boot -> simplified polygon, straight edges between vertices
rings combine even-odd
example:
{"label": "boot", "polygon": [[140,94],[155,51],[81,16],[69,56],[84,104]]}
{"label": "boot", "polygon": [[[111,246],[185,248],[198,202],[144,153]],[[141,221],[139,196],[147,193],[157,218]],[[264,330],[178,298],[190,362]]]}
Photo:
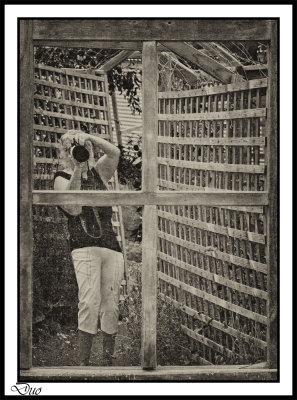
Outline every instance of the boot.
{"label": "boot", "polygon": [[102,331],[103,337],[103,365],[106,366],[110,366],[112,365],[112,361],[115,357],[114,356],[115,340],[116,336],[115,334],[106,334],[108,333]]}
{"label": "boot", "polygon": [[79,351],[80,352],[79,357],[79,365],[81,366],[85,366],[89,365],[89,361],[90,357],[92,344],[94,335],[80,330],[78,330]]}

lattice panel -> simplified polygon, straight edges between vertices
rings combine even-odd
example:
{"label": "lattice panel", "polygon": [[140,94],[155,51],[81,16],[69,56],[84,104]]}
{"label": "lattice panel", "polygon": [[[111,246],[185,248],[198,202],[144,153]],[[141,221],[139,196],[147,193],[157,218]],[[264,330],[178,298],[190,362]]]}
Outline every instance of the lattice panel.
{"label": "lattice panel", "polygon": [[207,188],[236,191],[260,191],[265,189],[265,144],[266,100],[267,78],[243,83],[218,86],[195,90],[159,93],[159,133],[158,140],[159,184],[161,188],[172,189],[194,189],[207,190]]}
{"label": "lattice panel", "polygon": [[[158,206],[158,267],[160,296],[181,310],[182,320],[181,330],[189,337],[192,352],[197,352],[204,363],[223,364],[247,363],[266,360],[267,297],[266,226],[263,207],[229,207],[183,206]],[[159,93],[159,121],[158,140],[159,190],[197,190],[260,191],[265,189],[265,147],[266,97],[267,81],[264,79],[242,83],[188,91]]]}

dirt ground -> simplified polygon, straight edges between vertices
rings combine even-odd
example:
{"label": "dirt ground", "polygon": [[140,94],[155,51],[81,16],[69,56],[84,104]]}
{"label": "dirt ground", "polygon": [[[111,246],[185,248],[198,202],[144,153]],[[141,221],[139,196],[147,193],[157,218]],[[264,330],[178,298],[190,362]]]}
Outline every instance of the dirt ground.
{"label": "dirt ground", "polygon": [[[33,366],[74,366],[78,365],[79,353],[77,329],[64,328],[61,333],[60,331],[54,335],[48,335],[43,338],[40,338],[38,345],[33,345]],[[131,357],[127,358],[126,352],[131,347],[131,342],[127,334],[127,328],[126,323],[119,322],[119,331],[116,339],[115,350],[115,358],[113,361],[113,366],[123,366],[140,365],[140,362],[131,362]],[[101,331],[98,331],[94,338],[91,352],[90,365],[97,366],[102,365],[102,348]],[[136,348],[133,359],[138,359],[139,353]]]}

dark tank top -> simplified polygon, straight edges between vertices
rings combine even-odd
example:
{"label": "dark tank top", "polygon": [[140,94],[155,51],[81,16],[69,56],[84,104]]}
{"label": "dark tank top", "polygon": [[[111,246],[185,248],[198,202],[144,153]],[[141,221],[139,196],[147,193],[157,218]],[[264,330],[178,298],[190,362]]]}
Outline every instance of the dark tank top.
{"label": "dark tank top", "polygon": [[[87,247],[101,247],[110,249],[121,253],[121,249],[112,227],[112,207],[98,207],[82,206],[82,213],[78,216],[74,216],[65,211],[64,209],[59,206],[57,207],[68,217],[68,223],[70,251],[80,248]],[[88,171],[88,179],[82,179],[81,190],[107,190],[99,175],[93,167],[92,169]],[[71,175],[63,171],[59,171],[55,173],[54,179],[59,176],[69,180],[71,179]],[[98,223],[93,209],[97,210],[97,217],[99,217],[100,223],[99,225]],[[100,238],[97,237],[101,234]]]}

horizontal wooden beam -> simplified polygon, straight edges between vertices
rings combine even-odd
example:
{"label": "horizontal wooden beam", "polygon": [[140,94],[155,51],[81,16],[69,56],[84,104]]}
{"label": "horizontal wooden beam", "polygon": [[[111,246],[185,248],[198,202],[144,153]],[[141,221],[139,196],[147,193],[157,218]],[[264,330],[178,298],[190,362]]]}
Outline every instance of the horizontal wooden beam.
{"label": "horizontal wooden beam", "polygon": [[158,99],[167,98],[182,98],[204,96],[211,95],[220,94],[237,91],[256,89],[267,87],[267,83],[268,81],[266,77],[261,79],[256,79],[248,81],[226,84],[228,85],[221,85],[210,87],[205,87],[201,89],[194,89],[183,91],[178,91],[158,92]]}
{"label": "horizontal wooden beam", "polygon": [[158,114],[158,119],[162,121],[181,121],[186,120],[184,121],[205,120],[219,120],[232,119],[245,118],[266,117],[266,108],[256,108],[254,109],[247,109],[231,111],[213,112],[194,113],[174,114]]}
{"label": "horizontal wooden beam", "polygon": [[175,205],[179,204],[186,205],[197,205],[222,206],[226,205],[231,206],[259,206],[268,204],[267,192],[236,192],[222,191],[218,192],[214,191],[205,192],[183,191],[162,191],[154,193],[147,192],[129,191],[74,191],[33,190],[33,204],[62,205],[78,205],[101,206],[120,205]]}
{"label": "horizontal wooden beam", "polygon": [[159,144],[160,143],[176,145],[178,144],[183,145],[191,145],[193,146],[198,145],[203,146],[201,145],[218,146],[265,146],[266,142],[266,137],[250,137],[234,138],[230,137],[216,138],[194,137],[176,137],[162,136],[158,136],[157,140]]}
{"label": "horizontal wooden beam", "polygon": [[205,18],[201,19],[155,19],[107,19],[95,18],[93,19],[33,19],[33,39],[40,42],[51,40],[82,41],[86,40],[93,41],[123,41],[127,42],[132,41],[153,40],[200,41],[248,40],[270,40],[269,19],[220,19],[216,18],[212,19]]}
{"label": "horizontal wooden beam", "polygon": [[162,43],[162,45],[179,56],[194,64],[208,74],[223,83],[231,83],[233,75],[231,71],[221,64],[212,58],[204,54],[199,50],[192,46],[186,43],[181,43],[175,42],[167,41]]}
{"label": "horizontal wooden beam", "polygon": [[278,373],[276,369],[271,369],[263,368],[262,363],[259,367],[257,364],[253,366],[247,365],[204,366],[159,366],[154,370],[147,371],[139,367],[96,367],[92,366],[88,367],[75,367],[71,366],[59,367],[35,367],[28,370],[20,370],[20,382],[49,381],[111,381],[174,381],[178,380],[183,381],[274,381],[278,380]]}
{"label": "horizontal wooden beam", "polygon": [[81,40],[33,40],[34,46],[60,47],[69,48],[85,48],[104,49],[121,50],[142,51],[142,42],[138,42],[112,41],[88,40]]}
{"label": "horizontal wooden beam", "polygon": [[253,173],[264,174],[265,170],[265,165],[236,164],[229,164],[210,162],[203,162],[187,161],[176,159],[170,159],[158,157],[158,163],[167,166],[184,168],[188,168],[192,170],[216,171],[220,171],[238,173]]}

